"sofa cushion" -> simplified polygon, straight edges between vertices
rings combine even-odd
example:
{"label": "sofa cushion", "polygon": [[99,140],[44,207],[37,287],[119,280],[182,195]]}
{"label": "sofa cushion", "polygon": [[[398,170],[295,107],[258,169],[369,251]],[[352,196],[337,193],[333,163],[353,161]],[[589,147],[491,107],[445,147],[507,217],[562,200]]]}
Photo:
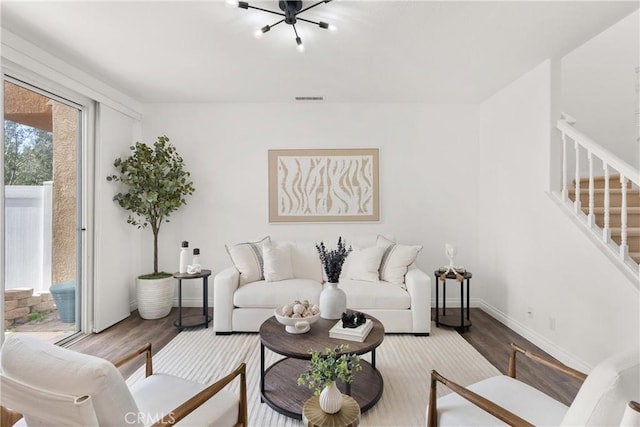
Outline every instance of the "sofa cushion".
{"label": "sofa cushion", "polygon": [[373,246],[366,248],[353,248],[352,252],[348,255],[349,262],[348,267],[346,270],[346,275],[341,275],[341,278],[373,282],[379,281],[379,270],[382,258],[385,252],[385,248],[381,246]]}
{"label": "sofa cushion", "polygon": [[365,309],[409,309],[411,306],[411,298],[408,292],[400,287],[390,283],[380,281],[374,282],[345,279],[340,281],[339,286],[347,295],[347,307],[352,308]]}
{"label": "sofa cushion", "polygon": [[268,308],[275,307],[293,302],[295,300],[301,300],[306,299],[315,304],[319,303],[319,296],[323,286],[317,281],[306,279],[296,279],[298,278],[273,282],[268,282],[264,280],[250,283],[238,288],[235,292],[233,298],[234,306],[244,308]]}
{"label": "sofa cushion", "polygon": [[258,241],[242,243],[231,246],[224,245],[235,267],[240,273],[239,284],[241,286],[251,282],[264,279],[263,270],[263,250],[262,248],[265,243],[270,242],[270,237],[268,236]]}
{"label": "sofa cushion", "polygon": [[398,244],[390,240],[383,236],[379,235],[377,241],[377,245],[386,248],[385,252],[382,258],[380,269],[380,280],[389,282],[397,285],[404,286],[404,277],[408,270],[408,268],[415,260],[419,251],[423,248],[420,244],[413,246]]}
{"label": "sofa cushion", "polygon": [[[536,426],[557,426],[567,410],[566,406],[534,388],[522,382],[507,376],[495,376],[476,383],[467,388],[514,413]],[[447,426],[488,426],[505,425],[501,421],[454,393],[450,393],[437,400],[438,425]],[[429,410],[427,406],[427,415]]]}
{"label": "sofa cushion", "polygon": [[[190,398],[205,389],[206,385],[170,375],[159,373],[139,380],[132,384],[130,388],[139,409],[139,415],[146,425],[150,425],[159,420],[162,416],[166,416],[168,412],[184,403],[186,399]],[[233,426],[237,423],[239,402],[237,394],[226,390],[222,390],[175,425],[180,426]],[[135,416],[131,413],[126,419],[128,420]],[[126,427],[126,422],[121,424]]]}
{"label": "sofa cushion", "polygon": [[264,279],[268,282],[280,281],[294,278],[293,271],[290,245],[281,243],[271,242],[263,245],[264,275]]}

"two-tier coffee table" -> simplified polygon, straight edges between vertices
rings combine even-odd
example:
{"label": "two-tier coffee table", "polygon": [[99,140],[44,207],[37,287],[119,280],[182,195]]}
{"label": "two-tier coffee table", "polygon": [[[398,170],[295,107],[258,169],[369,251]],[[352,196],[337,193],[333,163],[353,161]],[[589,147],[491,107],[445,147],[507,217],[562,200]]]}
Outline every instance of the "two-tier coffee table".
{"label": "two-tier coffee table", "polygon": [[[367,315],[373,322],[373,329],[363,343],[330,338],[328,331],[338,320],[320,319],[311,325],[311,330],[303,334],[290,334],[285,331],[285,327],[272,316],[261,325],[259,332],[261,344],[260,351],[260,385],[262,401],[278,412],[293,418],[302,419],[302,409],[306,400],[313,396],[313,390],[305,386],[297,386],[298,375],[304,371],[311,357],[308,350],[321,351],[342,344],[348,344],[347,352],[357,354],[371,353],[371,363],[361,360],[363,370],[355,373],[352,384],[339,384],[339,388],[357,402],[363,413],[375,405],[383,394],[383,377],[376,368],[375,349],[384,341],[384,326],[376,319]],[[265,368],[265,348],[286,357]]]}

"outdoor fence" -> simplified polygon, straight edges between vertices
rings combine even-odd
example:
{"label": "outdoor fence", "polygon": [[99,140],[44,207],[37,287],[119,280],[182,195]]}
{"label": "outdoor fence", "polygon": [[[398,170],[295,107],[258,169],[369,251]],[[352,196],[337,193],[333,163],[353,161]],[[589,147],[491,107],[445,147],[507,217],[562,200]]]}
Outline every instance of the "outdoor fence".
{"label": "outdoor fence", "polygon": [[33,288],[34,293],[48,292],[51,285],[52,245],[52,198],[53,182],[46,182],[41,186],[5,186],[5,289],[11,289],[23,287]]}

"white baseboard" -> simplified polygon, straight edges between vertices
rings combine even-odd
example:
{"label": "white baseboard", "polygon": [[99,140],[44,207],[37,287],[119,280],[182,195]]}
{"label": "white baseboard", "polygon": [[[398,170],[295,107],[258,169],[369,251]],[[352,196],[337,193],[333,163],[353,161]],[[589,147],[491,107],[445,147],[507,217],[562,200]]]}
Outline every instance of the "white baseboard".
{"label": "white baseboard", "polygon": [[536,332],[487,303],[481,299],[479,307],[488,314],[544,351],[565,364],[573,368],[586,373],[590,373],[593,367],[579,358],[556,345],[543,336]]}

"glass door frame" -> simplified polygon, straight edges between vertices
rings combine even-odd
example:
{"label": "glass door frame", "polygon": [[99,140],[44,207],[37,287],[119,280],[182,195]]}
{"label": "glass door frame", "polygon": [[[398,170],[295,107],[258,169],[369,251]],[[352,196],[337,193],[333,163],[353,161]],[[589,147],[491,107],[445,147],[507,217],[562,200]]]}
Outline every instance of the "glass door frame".
{"label": "glass door frame", "polygon": [[[76,328],[77,332],[58,342],[61,345],[69,344],[85,334],[91,333],[93,313],[93,279],[93,234],[86,230],[93,230],[94,170],[95,123],[96,105],[94,101],[46,78],[7,61],[3,61],[0,77],[2,102],[0,106],[0,113],[4,120],[4,85],[5,81],[18,85],[70,106],[78,110],[77,151],[77,168],[76,243],[76,302]],[[0,241],[0,274],[4,277],[5,266],[4,261],[5,257],[4,202],[4,184],[0,190]],[[2,280],[0,300],[0,318],[4,319],[4,280]],[[0,154],[1,170],[4,170],[4,150]],[[0,345],[4,340],[4,327],[0,336]],[[0,139],[4,145],[4,132],[1,132]]]}

